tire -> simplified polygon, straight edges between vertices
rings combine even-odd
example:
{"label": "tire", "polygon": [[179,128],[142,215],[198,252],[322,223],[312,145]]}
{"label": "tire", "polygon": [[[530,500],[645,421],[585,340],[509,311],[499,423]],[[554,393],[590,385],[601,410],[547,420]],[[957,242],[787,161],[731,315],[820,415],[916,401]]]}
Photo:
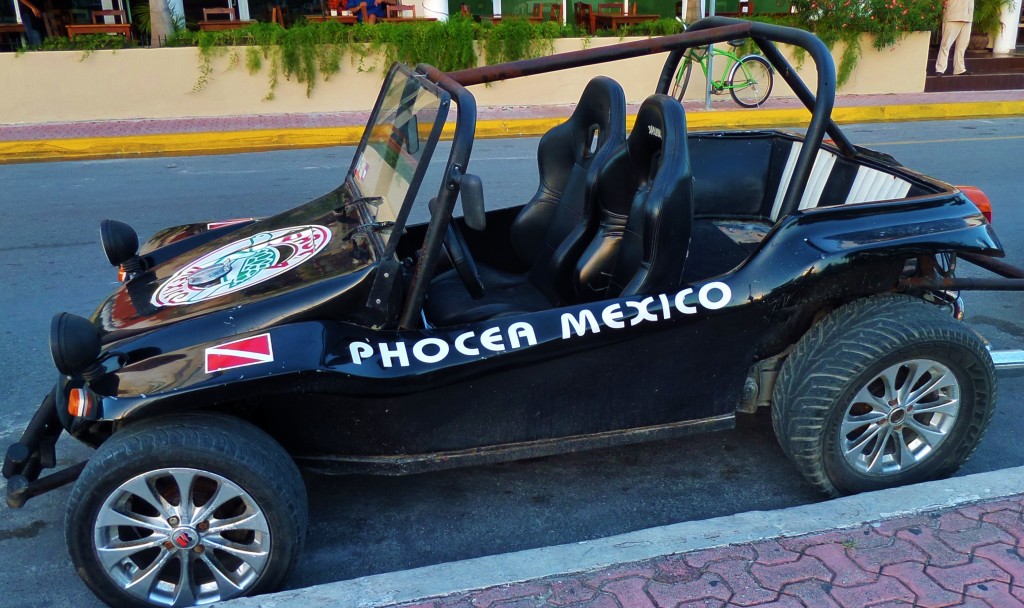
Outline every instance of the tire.
{"label": "tire", "polygon": [[734,101],[741,106],[749,108],[760,107],[770,96],[773,86],[773,71],[767,60],[757,55],[748,55],[739,60],[730,71],[728,78],[728,82],[730,93]]}
{"label": "tire", "polygon": [[813,326],[800,340],[782,367],[773,394],[772,423],[781,447],[803,477],[818,490],[830,496],[876,490],[946,477],[956,471],[977,447],[993,415],[996,393],[995,367],[982,341],[973,331],[933,305],[907,296],[886,295],[859,300],[838,309]]}
{"label": "tire", "polygon": [[[297,468],[283,448],[255,426],[231,417],[214,414],[186,414],[152,419],[130,426],[111,437],[97,450],[72,490],[65,521],[65,531],[70,557],[83,581],[99,598],[113,606],[183,606],[196,605],[274,590],[287,578],[302,547],[307,527],[307,495]],[[189,487],[189,507],[180,497],[184,486]]]}
{"label": "tire", "polygon": [[676,76],[673,91],[673,95],[679,102],[683,103],[685,94],[692,71],[693,66],[693,62],[688,56],[684,56],[681,66]]}

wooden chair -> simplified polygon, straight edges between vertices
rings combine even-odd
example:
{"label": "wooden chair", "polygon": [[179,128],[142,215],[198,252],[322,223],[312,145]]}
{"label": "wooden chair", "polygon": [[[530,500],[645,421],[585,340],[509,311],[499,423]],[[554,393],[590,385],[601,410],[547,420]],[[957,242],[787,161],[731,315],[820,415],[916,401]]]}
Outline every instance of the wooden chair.
{"label": "wooden chair", "polygon": [[43,20],[45,32],[47,37],[63,37],[67,35],[66,25],[72,22],[70,15],[66,18],[61,14],[65,11],[51,10],[43,11],[42,21]]}
{"label": "wooden chair", "polygon": [[203,8],[203,21],[212,21],[211,16],[216,18],[216,20],[223,19],[229,21],[236,21],[237,19],[234,7],[220,7],[216,8]]}
{"label": "wooden chair", "polygon": [[550,7],[550,20],[561,23],[562,19],[562,5],[558,3],[552,3]]}
{"label": "wooden chair", "polygon": [[416,17],[416,10],[415,5],[410,5],[396,4],[387,6],[387,18],[398,17],[404,17],[403,12],[410,11],[412,19]]}
{"label": "wooden chair", "polygon": [[460,12],[461,16],[466,17],[472,17],[472,13],[468,4],[462,3],[460,6]]}
{"label": "wooden chair", "polygon": [[248,20],[244,21],[238,20],[234,7],[203,8],[203,20],[198,23],[200,30],[205,31],[219,31],[242,28],[254,22]]}
{"label": "wooden chair", "polygon": [[270,22],[279,24],[282,28],[286,27],[283,13],[282,6],[275,5],[271,7]]}
{"label": "wooden chair", "polygon": [[576,24],[578,27],[585,28],[590,35],[595,34],[595,22],[591,5],[587,3],[577,1],[574,5]]}
{"label": "wooden chair", "polygon": [[541,17],[543,12],[543,3],[533,3],[531,11],[531,16],[536,17]]}
{"label": "wooden chair", "polygon": [[108,24],[107,17],[111,17],[114,24],[128,24],[128,21],[126,11],[117,9],[101,9],[99,10],[92,10],[91,13],[92,20],[94,24]]}
{"label": "wooden chair", "polygon": [[614,2],[616,3],[599,3],[597,8],[598,12],[603,13],[611,13],[624,14],[624,9],[622,3]]}

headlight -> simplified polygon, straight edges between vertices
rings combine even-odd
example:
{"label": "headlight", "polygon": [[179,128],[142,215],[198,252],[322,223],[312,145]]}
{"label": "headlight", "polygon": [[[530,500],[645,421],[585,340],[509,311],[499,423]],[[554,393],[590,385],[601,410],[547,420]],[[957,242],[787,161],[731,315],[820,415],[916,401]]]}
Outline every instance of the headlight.
{"label": "headlight", "polygon": [[119,266],[135,256],[139,247],[138,237],[133,228],[122,222],[106,219],[101,222],[100,227],[102,248],[109,262],[115,266]]}
{"label": "headlight", "polygon": [[59,313],[52,318],[49,341],[51,354],[55,365],[62,374],[69,375],[85,373],[89,380],[98,372],[102,376],[102,367],[98,365],[101,346],[98,327],[83,317],[68,313]]}

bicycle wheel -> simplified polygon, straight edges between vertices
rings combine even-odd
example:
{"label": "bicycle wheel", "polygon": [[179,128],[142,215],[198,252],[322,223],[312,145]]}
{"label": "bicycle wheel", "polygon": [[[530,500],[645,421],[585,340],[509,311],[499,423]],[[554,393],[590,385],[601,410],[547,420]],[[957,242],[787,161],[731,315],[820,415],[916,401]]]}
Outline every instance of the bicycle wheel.
{"label": "bicycle wheel", "polygon": [[728,77],[728,84],[731,95],[735,102],[741,106],[751,108],[759,107],[766,101],[772,91],[773,83],[773,71],[769,63],[763,57],[755,55],[749,55],[740,59],[732,68]]}
{"label": "bicycle wheel", "polygon": [[672,96],[682,103],[685,93],[691,74],[693,66],[693,62],[688,55],[683,59],[677,72],[673,87]]}

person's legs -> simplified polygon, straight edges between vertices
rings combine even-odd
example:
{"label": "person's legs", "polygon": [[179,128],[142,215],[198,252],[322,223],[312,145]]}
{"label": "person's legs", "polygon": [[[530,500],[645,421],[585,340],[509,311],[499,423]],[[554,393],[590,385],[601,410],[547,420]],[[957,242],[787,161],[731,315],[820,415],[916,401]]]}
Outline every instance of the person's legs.
{"label": "person's legs", "polygon": [[965,53],[970,40],[971,24],[967,22],[959,22],[956,24],[960,26],[955,43],[953,74],[961,74],[966,71],[965,60]]}
{"label": "person's legs", "polygon": [[33,15],[29,14],[28,11],[23,9],[22,17],[26,38],[29,45],[34,47],[42,45],[42,36],[34,21]]}
{"label": "person's legs", "polygon": [[944,73],[947,67],[949,54],[950,50],[959,31],[955,27],[958,23],[946,21],[943,24],[941,40],[935,65],[935,71],[940,74]]}

